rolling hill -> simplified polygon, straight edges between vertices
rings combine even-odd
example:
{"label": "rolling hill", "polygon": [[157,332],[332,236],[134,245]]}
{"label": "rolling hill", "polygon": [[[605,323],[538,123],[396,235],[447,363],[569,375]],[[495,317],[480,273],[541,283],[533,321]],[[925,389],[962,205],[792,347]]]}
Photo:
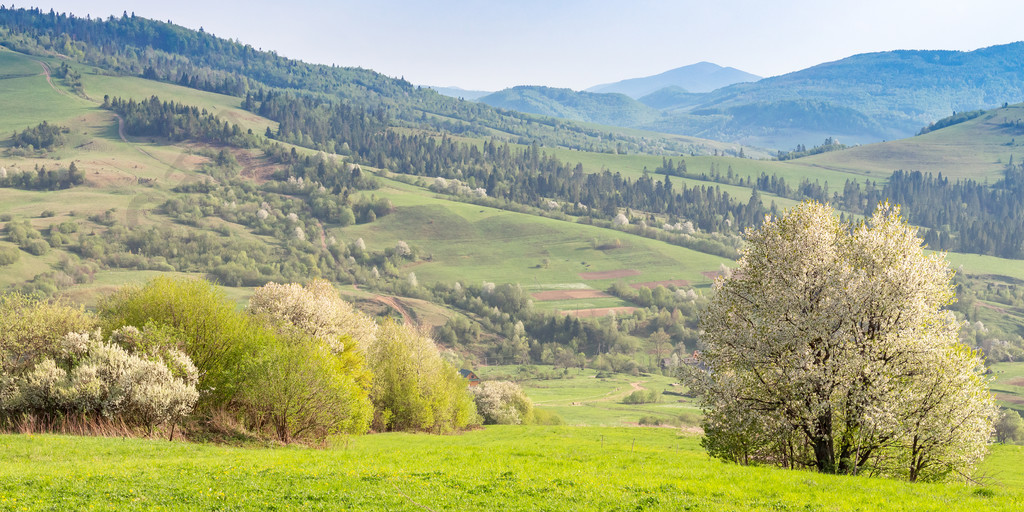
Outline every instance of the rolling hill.
{"label": "rolling hill", "polygon": [[[530,101],[505,90],[481,101],[501,103],[501,107],[574,119],[598,119],[609,124],[728,141],[758,147],[781,149],[818,143],[830,136],[851,146],[913,136],[925,125],[957,112],[992,108],[1024,100],[1024,41],[967,51],[903,50],[861,54],[787,74],[749,82],[726,85],[709,92],[668,81],[672,73],[590,88],[587,92],[624,92],[652,110],[636,115],[641,109],[620,99],[584,97],[584,93],[545,94],[543,101]],[[703,62],[697,69],[715,69]],[[664,87],[642,85],[656,83]]]}
{"label": "rolling hill", "polygon": [[648,124],[662,115],[658,112],[623,94],[601,94],[574,91],[570,89],[533,86],[517,86],[480,97],[477,101],[502,109],[607,125],[628,126],[639,126]]}

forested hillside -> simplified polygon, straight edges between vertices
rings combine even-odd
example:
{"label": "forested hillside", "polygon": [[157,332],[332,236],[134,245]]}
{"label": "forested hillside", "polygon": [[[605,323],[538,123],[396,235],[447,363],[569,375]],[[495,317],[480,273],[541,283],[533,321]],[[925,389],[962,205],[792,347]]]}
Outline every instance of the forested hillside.
{"label": "forested hillside", "polygon": [[[428,316],[378,295],[427,304],[437,337],[469,360],[553,363],[631,371],[656,368],[672,353],[681,358],[698,347],[696,315],[713,279],[737,256],[743,231],[796,200],[830,201],[847,216],[868,215],[881,200],[898,200],[933,248],[1011,258],[1019,258],[1024,231],[1016,220],[1019,168],[1007,162],[1003,180],[995,187],[907,171],[865,180],[856,171],[825,172],[802,164],[749,160],[741,147],[666,137],[650,138],[507,112],[452,99],[367,70],[309,65],[206,34],[129,15],[100,21],[8,8],[0,10],[0,43],[13,50],[0,53],[12,70],[9,83],[37,95],[24,124],[17,121],[3,159],[1,190],[12,211],[4,215],[6,286],[33,294],[83,293],[117,272],[201,274],[233,288],[320,278],[344,285],[382,315]],[[996,315],[985,300],[1015,306],[1020,295],[1013,271],[995,279],[962,277],[959,313],[973,322],[963,336],[1000,361],[1020,357],[1024,321],[1015,315]],[[762,108],[736,107],[732,118],[746,116],[751,127],[787,114],[768,104]],[[849,109],[835,112],[826,103],[801,103],[798,107],[817,114],[844,115],[851,125],[872,122]],[[79,199],[33,195],[62,188]],[[814,126],[812,117],[789,120],[792,126]],[[616,167],[627,160],[634,171]]]}
{"label": "forested hillside", "polygon": [[[556,95],[545,88],[513,88],[482,98],[482,102],[517,110],[579,120],[593,120],[614,125],[689,135],[781,150],[833,137],[849,144],[863,144],[912,136],[929,123],[959,113],[1019,102],[1024,96],[1024,43],[1011,43],[968,52],[950,51],[905,50],[862,54],[754,82],[742,79],[706,93],[666,82],[666,86],[643,90],[641,85],[668,75],[652,77],[591,88],[588,93],[563,91]],[[623,92],[639,100],[631,103],[589,94]],[[642,110],[641,105],[651,107],[652,111]]]}

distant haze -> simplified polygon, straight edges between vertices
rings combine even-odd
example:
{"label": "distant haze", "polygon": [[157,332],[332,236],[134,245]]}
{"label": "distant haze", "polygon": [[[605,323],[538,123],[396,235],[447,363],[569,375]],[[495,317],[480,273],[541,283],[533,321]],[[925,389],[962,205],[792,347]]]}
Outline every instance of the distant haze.
{"label": "distant haze", "polygon": [[308,62],[364,67],[421,84],[437,84],[491,92],[523,83],[580,89],[629,78],[648,76],[691,63],[707,61],[763,76],[774,76],[860,53],[898,49],[939,49],[968,50],[1022,39],[1019,20],[1024,19],[1024,2],[991,0],[964,2],[936,2],[932,0],[863,0],[856,2],[725,0],[634,1],[588,0],[493,2],[461,0],[412,1],[300,0],[288,1],[252,0],[243,4],[193,0],[128,2],[109,0],[53,0],[37,7],[93,17],[119,15],[125,10],[153,19],[168,20]]}

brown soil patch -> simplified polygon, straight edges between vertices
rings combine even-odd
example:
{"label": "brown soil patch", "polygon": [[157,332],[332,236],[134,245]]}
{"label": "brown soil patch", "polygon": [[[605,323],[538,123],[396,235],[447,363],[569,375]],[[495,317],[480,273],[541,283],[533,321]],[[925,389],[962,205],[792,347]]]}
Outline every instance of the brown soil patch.
{"label": "brown soil patch", "polygon": [[606,293],[599,290],[551,290],[547,291],[536,292],[531,294],[533,299],[539,301],[553,301],[560,300],[583,299],[600,298],[611,297]]}
{"label": "brown soil patch", "polygon": [[607,308],[599,308],[562,311],[559,312],[563,315],[572,315],[581,318],[591,318],[607,316],[614,314],[618,315],[623,314],[630,314],[638,308],[633,307],[611,307]]}
{"label": "brown soil patch", "polygon": [[587,272],[578,274],[581,279],[596,280],[613,279],[634,276],[641,275],[640,271],[632,269],[625,269],[621,270],[596,272]]}
{"label": "brown soil patch", "polygon": [[648,288],[652,289],[658,286],[669,287],[669,286],[684,287],[690,286],[690,282],[682,279],[676,279],[674,280],[668,280],[652,282],[638,283],[630,284],[630,286],[636,289],[644,288]]}
{"label": "brown soil patch", "polygon": [[1008,381],[1009,386],[1010,385],[1024,387],[1024,377],[1020,377]]}
{"label": "brown soil patch", "polygon": [[253,178],[258,184],[267,181],[271,175],[284,167],[278,164],[273,164],[267,157],[254,155],[251,151],[236,150],[232,152],[242,168],[241,175],[247,177]]}

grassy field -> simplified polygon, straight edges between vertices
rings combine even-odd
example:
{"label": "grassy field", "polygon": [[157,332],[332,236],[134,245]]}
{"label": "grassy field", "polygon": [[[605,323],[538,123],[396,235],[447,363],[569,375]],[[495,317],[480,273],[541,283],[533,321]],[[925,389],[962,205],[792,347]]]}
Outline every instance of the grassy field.
{"label": "grassy field", "polygon": [[16,53],[4,48],[0,50],[0,113],[0,133],[8,134],[14,130],[21,130],[38,123],[44,119],[54,122],[62,121],[82,115],[93,108],[93,104],[87,100],[68,94],[59,93],[48,85],[42,67],[37,60],[43,60]]}
{"label": "grassy field", "polygon": [[358,437],[324,450],[297,448],[238,448],[151,440],[12,435],[0,436],[0,510],[496,510],[811,510],[834,511],[895,510],[1021,510],[1024,493],[1019,481],[1021,448],[997,446],[982,471],[996,475],[983,487],[954,484],[910,484],[893,480],[821,475],[809,472],[734,466],[709,459],[694,436],[662,428],[640,429],[553,427],[490,427],[460,435],[386,434]]}
{"label": "grassy field", "polygon": [[1016,142],[1017,133],[1003,126],[1004,121],[1015,121],[1024,118],[1024,105],[1012,105],[971,120],[920,136],[852,148],[844,151],[825,153],[793,161],[799,165],[806,165],[816,169],[846,172],[865,173],[873,177],[885,178],[898,169],[938,173],[951,178],[971,178],[981,181],[987,178],[992,182],[1001,178],[1004,165],[1013,154],[1019,159],[1024,151],[1024,137]]}
{"label": "grassy field", "polygon": [[994,392],[1000,405],[1014,409],[1024,415],[1024,363],[1018,362],[1014,363],[999,363],[992,366],[994,380],[991,387]]}
{"label": "grassy field", "polygon": [[[347,227],[333,232],[338,239],[348,241],[363,238],[369,250],[381,250],[403,240],[428,255],[428,259],[406,267],[402,272],[414,272],[420,281],[519,283],[532,291],[557,288],[575,284],[602,290],[617,280],[629,283],[682,279],[694,286],[707,287],[712,281],[701,272],[716,271],[726,259],[622,232],[443,199],[419,187],[382,179],[383,187],[372,192],[373,197],[387,197],[394,205],[397,211],[372,223]],[[539,307],[566,310],[581,308],[626,305],[620,301],[588,299],[584,301],[561,301],[555,306],[546,305]],[[587,273],[618,270],[639,270],[638,274],[606,279],[593,279]],[[616,239],[622,242],[622,248],[602,250],[594,248],[594,241],[601,243]]]}

